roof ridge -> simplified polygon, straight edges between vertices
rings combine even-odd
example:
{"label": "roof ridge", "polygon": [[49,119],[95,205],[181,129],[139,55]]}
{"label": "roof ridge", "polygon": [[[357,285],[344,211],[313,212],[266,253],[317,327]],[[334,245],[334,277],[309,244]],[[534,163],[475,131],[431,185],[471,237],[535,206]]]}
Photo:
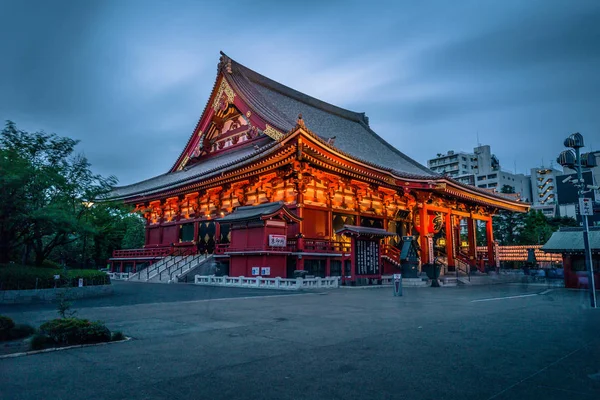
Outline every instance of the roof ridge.
{"label": "roof ridge", "polygon": [[365,123],[368,127],[368,119],[364,112],[357,112],[346,109],[324,101],[299,91],[274,80],[253,70],[234,60],[221,51],[222,55],[232,62],[248,80],[270,89],[308,105],[339,116],[352,121]]}

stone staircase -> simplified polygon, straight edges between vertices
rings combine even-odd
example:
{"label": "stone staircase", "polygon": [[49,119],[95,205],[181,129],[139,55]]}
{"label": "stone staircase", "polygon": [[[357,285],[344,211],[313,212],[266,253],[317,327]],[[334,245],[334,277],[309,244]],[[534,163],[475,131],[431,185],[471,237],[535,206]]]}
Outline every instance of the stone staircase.
{"label": "stone staircase", "polygon": [[129,276],[128,281],[138,282],[146,282],[150,275],[153,275],[157,271],[162,268],[173,259],[173,256],[168,256],[161,259],[155,263]]}
{"label": "stone staircase", "polygon": [[177,274],[174,278],[177,282],[184,283],[193,283],[195,275],[207,276],[216,274],[217,266],[216,260],[211,254],[207,259],[201,258],[198,263],[190,264],[190,268],[185,269],[181,273]]}

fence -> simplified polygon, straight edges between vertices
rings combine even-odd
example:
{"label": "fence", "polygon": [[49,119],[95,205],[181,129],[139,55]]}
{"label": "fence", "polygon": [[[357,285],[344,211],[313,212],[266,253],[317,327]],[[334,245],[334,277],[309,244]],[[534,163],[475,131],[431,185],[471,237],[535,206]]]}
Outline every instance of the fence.
{"label": "fence", "polygon": [[108,273],[108,274],[111,280],[126,280],[130,277],[130,273],[112,272]]}
{"label": "fence", "polygon": [[283,278],[247,277],[242,276],[238,277],[230,277],[226,276],[220,277],[212,275],[210,276],[204,276],[196,275],[194,283],[200,285],[235,287],[260,288],[267,289],[294,290],[308,289],[335,288],[339,286],[339,277],[322,278],[318,277],[314,278],[307,278],[287,279]]}

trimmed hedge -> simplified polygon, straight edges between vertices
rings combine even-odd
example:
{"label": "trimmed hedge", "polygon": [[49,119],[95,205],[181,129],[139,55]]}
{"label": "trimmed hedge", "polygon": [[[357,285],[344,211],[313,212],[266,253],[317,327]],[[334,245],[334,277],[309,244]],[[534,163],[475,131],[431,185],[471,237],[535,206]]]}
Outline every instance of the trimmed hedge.
{"label": "trimmed hedge", "polygon": [[10,333],[12,329],[13,329],[15,325],[13,320],[11,318],[4,316],[0,315],[0,341],[10,340]]}
{"label": "trimmed hedge", "polygon": [[[84,278],[84,286],[105,285],[110,284],[110,278],[105,272],[94,270],[59,270],[48,268],[40,268],[28,266],[12,265],[4,266],[0,266],[0,290],[47,289],[57,287],[77,287],[79,278]],[[54,275],[60,275],[60,279],[55,282]]]}
{"label": "trimmed hedge", "polygon": [[95,343],[106,342],[111,341],[111,332],[102,322],[98,321],[90,322],[89,320],[76,318],[63,318],[51,320],[45,323],[40,326],[40,334],[45,335],[58,345],[69,345]]}

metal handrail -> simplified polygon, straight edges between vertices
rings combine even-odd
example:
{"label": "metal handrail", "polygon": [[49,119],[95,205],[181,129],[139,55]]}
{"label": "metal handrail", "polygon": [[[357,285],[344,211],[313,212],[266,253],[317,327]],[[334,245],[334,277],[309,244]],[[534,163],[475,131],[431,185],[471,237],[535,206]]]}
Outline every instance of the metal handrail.
{"label": "metal handrail", "polygon": [[[177,272],[181,270],[182,271],[184,267],[188,265],[193,263],[193,262],[198,260],[204,254],[198,253],[192,257],[191,260],[189,260],[181,266],[171,273],[171,271],[169,271],[169,276],[170,280],[173,280],[173,275],[177,273]],[[212,255],[207,255],[205,259],[207,260],[210,257],[212,257]]]}
{"label": "metal handrail", "polygon": [[[173,257],[183,257],[182,259],[178,259],[178,260],[174,258],[170,260],[168,260],[165,264],[165,268],[161,271],[157,272],[159,276],[159,280],[162,280],[162,274],[168,269],[170,270],[171,267],[178,264],[183,261],[184,261],[186,256],[194,254],[196,249],[192,248],[193,249],[189,249],[179,250],[175,256]],[[171,262],[171,265],[168,264]]]}
{"label": "metal handrail", "polygon": [[459,278],[459,273],[460,271],[464,271],[467,274],[469,283],[471,279],[470,265],[464,261],[459,258],[455,258],[455,261],[458,261],[458,263],[461,263],[466,266],[464,270],[459,267],[461,266],[457,265],[455,266],[457,279]]}
{"label": "metal handrail", "polygon": [[[183,250],[176,248],[171,248],[169,252],[163,257],[160,259],[165,259],[165,258],[174,256],[178,255],[175,253],[179,253]],[[156,263],[145,268],[146,274],[146,281],[149,280],[150,276],[150,270],[153,265],[154,265],[156,269],[160,269],[161,266],[156,267]],[[138,280],[140,280],[141,276],[141,270],[138,276]],[[166,265],[173,260],[167,260],[165,264]]]}

